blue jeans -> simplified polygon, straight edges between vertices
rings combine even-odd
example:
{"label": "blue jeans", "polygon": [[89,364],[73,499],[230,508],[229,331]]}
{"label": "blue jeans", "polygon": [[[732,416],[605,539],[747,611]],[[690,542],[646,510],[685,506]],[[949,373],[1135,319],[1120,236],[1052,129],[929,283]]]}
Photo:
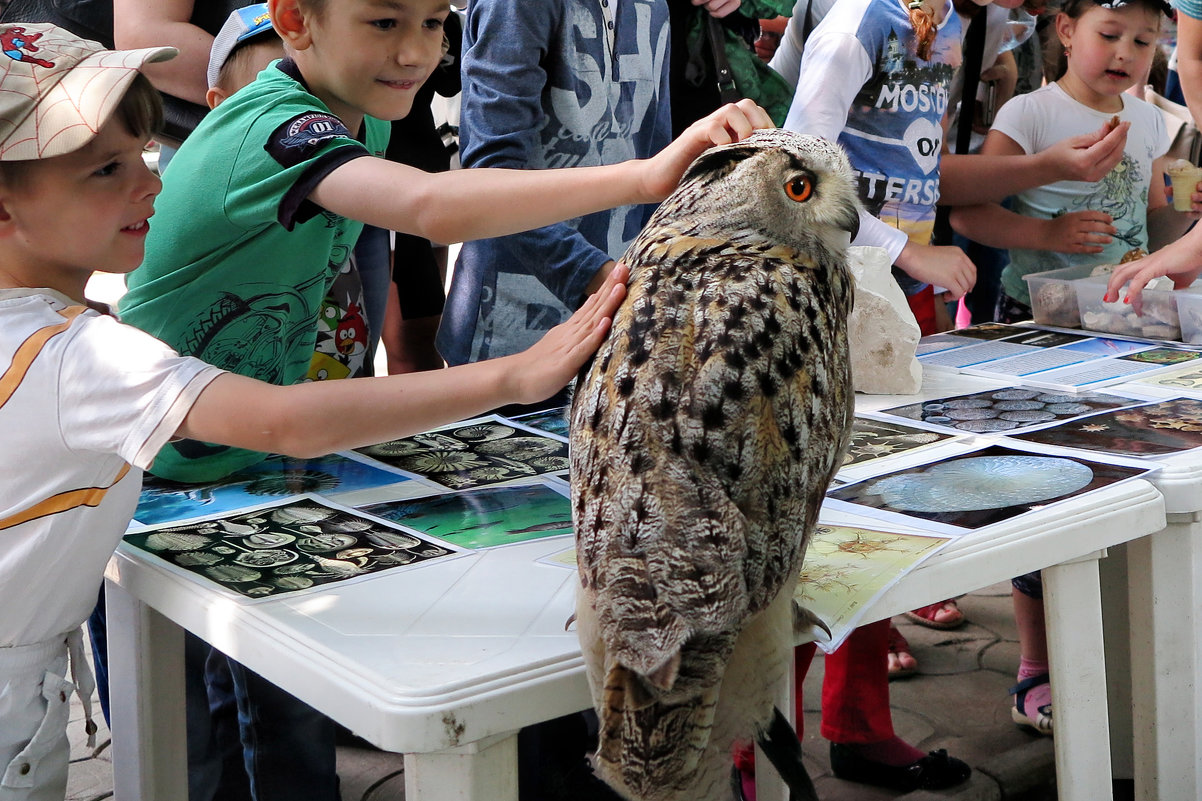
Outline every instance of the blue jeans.
{"label": "blue jeans", "polygon": [[335,725],[329,718],[188,633],[185,644],[189,801],[338,801],[339,793],[335,762]]}
{"label": "blue jeans", "polygon": [[354,256],[363,290],[364,304],[364,313],[369,331],[369,366],[374,356],[380,340],[390,284],[392,280],[391,252],[389,231],[365,225],[354,249]]}

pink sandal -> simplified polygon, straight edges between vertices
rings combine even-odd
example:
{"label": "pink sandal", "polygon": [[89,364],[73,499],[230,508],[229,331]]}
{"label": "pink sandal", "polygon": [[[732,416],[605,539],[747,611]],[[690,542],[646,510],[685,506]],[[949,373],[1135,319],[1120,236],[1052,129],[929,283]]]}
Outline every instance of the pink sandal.
{"label": "pink sandal", "polygon": [[905,613],[905,617],[915,623],[932,629],[947,630],[958,628],[966,622],[966,618],[959,609],[954,598],[931,604]]}

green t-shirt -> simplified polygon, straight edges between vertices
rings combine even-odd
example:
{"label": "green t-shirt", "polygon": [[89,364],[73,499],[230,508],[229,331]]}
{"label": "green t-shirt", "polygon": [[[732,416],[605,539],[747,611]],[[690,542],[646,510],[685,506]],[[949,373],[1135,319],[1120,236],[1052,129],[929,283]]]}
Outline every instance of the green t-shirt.
{"label": "green t-shirt", "polygon": [[[165,175],[163,191],[156,201],[143,266],[127,277],[128,292],[120,303],[121,319],[152,334],[181,352],[231,371],[284,386],[302,380],[310,368],[327,291],[347,261],[363,225],[320,208],[307,199],[313,188],[336,167],[361,156],[383,156],[390,126],[378,120],[365,117],[362,143],[304,86],[290,61],[269,69],[210,113],[183,145]],[[158,476],[179,481],[211,481],[264,458],[253,452],[186,440],[166,445],[150,470]]]}

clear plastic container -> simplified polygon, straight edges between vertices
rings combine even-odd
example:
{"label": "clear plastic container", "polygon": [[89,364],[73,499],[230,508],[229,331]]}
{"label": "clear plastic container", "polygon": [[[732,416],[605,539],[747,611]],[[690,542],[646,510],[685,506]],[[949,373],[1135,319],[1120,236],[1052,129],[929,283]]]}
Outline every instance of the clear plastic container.
{"label": "clear plastic container", "polygon": [[1177,305],[1182,339],[1185,343],[1194,344],[1202,344],[1202,289],[1196,281],[1189,289],[1177,291]]}
{"label": "clear plastic container", "polygon": [[1076,288],[1073,283],[1077,280],[1088,277],[1093,269],[1093,265],[1079,265],[1025,275],[1024,279],[1028,284],[1034,320],[1037,324],[1065,328],[1080,328],[1080,318]]}
{"label": "clear plastic container", "polygon": [[[1143,289],[1141,312],[1137,315],[1132,305],[1119,300],[1112,303],[1103,302],[1109,276],[1101,275],[1075,281],[1081,324],[1083,329],[1158,340],[1182,340],[1183,330],[1179,310],[1179,303],[1200,300],[1200,290],[1197,284],[1187,289]],[[1190,307],[1188,314],[1195,328],[1202,327],[1202,308]],[[1202,331],[1195,330],[1194,334],[1202,342]]]}

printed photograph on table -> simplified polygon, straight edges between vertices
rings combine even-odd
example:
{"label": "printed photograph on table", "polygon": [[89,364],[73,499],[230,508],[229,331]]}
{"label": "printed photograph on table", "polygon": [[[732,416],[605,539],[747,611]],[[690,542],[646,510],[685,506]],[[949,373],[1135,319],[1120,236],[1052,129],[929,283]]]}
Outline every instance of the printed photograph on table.
{"label": "printed photograph on table", "polygon": [[1189,365],[1179,370],[1159,373],[1139,380],[1140,383],[1152,386],[1170,389],[1181,393],[1202,394],[1202,370],[1195,365]]}
{"label": "printed photograph on table", "polygon": [[358,449],[359,453],[388,465],[416,474],[449,489],[465,489],[566,472],[569,468],[567,442],[530,427],[494,415],[456,424],[410,437]]}
{"label": "printed photograph on table", "polygon": [[793,597],[804,608],[816,615],[830,630],[830,638],[823,632],[817,642],[827,654],[838,648],[857,625],[870,604],[907,574],[950,542],[951,538],[874,530],[856,527],[819,524],[810,539]]}
{"label": "printed photograph on table", "polygon": [[847,485],[829,492],[827,498],[837,506],[840,502],[853,505],[842,508],[862,514],[919,526],[918,520],[928,521],[924,529],[955,534],[1007,520],[1057,501],[1065,500],[1149,472],[1144,468],[1099,463],[1076,457],[1036,454],[997,445]]}
{"label": "printed photograph on table", "polygon": [[1123,357],[1127,361],[1158,365],[1171,365],[1194,361],[1201,357],[1198,351],[1187,350],[1172,348],[1157,347],[1129,354]]}
{"label": "printed photograph on table", "polygon": [[1008,432],[1035,425],[1138,404],[1146,401],[1099,393],[1057,393],[1042,389],[1019,386],[941,398],[880,410],[877,414],[919,421],[929,425],[970,433]]}
{"label": "printed photograph on table", "polygon": [[1017,435],[1015,439],[1042,444],[1141,457],[1157,457],[1202,447],[1202,400],[1180,398],[1099,414],[1046,429]]}
{"label": "printed photograph on table", "polygon": [[125,535],[124,544],[150,553],[174,567],[201,577],[234,594],[249,599],[262,599],[316,589],[385,571],[416,566],[462,552],[452,546],[312,496],[302,496],[235,514],[216,516],[179,525],[156,526]]}
{"label": "printed photograph on table", "polygon": [[555,408],[512,417],[508,419],[544,432],[568,440],[569,434],[568,406]]}
{"label": "printed photograph on table", "polygon": [[571,535],[573,531],[569,498],[545,483],[482,488],[365,506],[364,511],[465,548],[476,549],[506,545],[549,537]]}
{"label": "printed photograph on table", "polygon": [[202,484],[191,484],[172,482],[146,474],[134,518],[137,524],[149,525],[237,510],[261,504],[268,499],[307,493],[337,494],[413,481],[412,476],[368,462],[360,457],[332,454],[322,457],[304,460],[278,455],[270,456],[262,462],[238,471],[217,482]]}
{"label": "printed photograph on table", "polygon": [[951,438],[950,434],[944,434],[890,422],[854,417],[851,436],[842,466],[847,467],[895,455],[937,443]]}
{"label": "printed photograph on table", "polygon": [[1033,329],[1002,323],[987,322],[964,328],[956,329],[952,332],[947,332],[951,335],[984,340],[995,340],[1008,338],[1021,334],[1030,334]]}

